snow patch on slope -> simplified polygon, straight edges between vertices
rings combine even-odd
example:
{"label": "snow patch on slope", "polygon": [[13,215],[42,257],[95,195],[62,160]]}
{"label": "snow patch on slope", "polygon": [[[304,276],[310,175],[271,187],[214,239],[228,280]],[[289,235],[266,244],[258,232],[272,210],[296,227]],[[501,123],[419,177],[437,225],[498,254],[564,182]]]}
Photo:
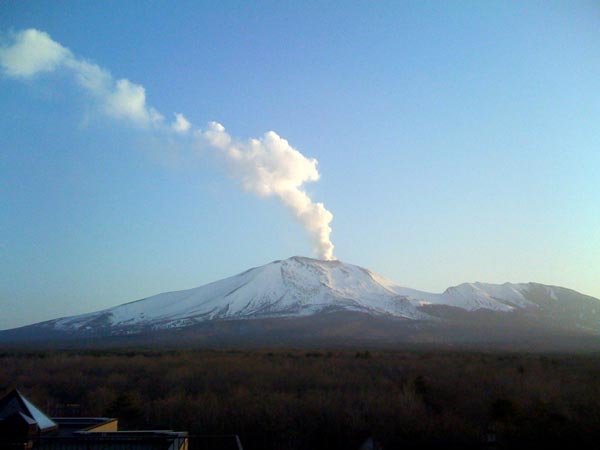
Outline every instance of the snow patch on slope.
{"label": "snow patch on slope", "polygon": [[528,290],[526,285],[506,283],[501,285],[497,285],[477,282],[475,283],[466,283],[453,287],[449,288],[444,292],[450,303],[454,303],[467,310],[471,310],[483,308],[500,311],[511,311],[517,308],[524,308],[535,307],[536,305],[525,298],[522,292]]}

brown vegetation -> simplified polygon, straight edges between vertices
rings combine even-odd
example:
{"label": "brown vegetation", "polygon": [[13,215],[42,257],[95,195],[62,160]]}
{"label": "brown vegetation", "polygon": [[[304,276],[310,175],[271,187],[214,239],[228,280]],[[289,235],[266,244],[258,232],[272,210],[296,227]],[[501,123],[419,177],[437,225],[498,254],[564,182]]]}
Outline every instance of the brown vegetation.
{"label": "brown vegetation", "polygon": [[77,405],[82,415],[119,416],[121,427],[168,428],[204,434],[239,434],[246,450],[293,449],[353,449],[371,435],[386,448],[451,448],[480,447],[487,434],[496,434],[498,448],[566,442],[585,446],[600,438],[600,356],[525,355],[467,352],[302,351],[191,351],[139,351],[6,352],[0,355],[0,395],[13,387],[18,387],[43,409],[52,414],[67,405]]}

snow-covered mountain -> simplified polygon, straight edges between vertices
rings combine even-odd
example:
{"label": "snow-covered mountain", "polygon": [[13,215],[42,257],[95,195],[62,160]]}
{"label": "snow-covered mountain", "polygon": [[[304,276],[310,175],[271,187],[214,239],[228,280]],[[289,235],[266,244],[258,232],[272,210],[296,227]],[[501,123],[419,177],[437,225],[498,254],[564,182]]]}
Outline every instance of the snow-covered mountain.
{"label": "snow-covered mountain", "polygon": [[129,335],[144,331],[180,328],[207,322],[274,318],[295,318],[315,316],[319,313],[350,312],[413,322],[442,322],[458,313],[465,317],[478,311],[487,311],[506,316],[509,321],[517,315],[525,316],[568,328],[574,328],[600,334],[600,300],[564,288],[531,283],[498,285],[481,283],[467,283],[452,287],[441,293],[429,293],[407,288],[366,269],[339,261],[325,261],[302,257],[294,257],[247,270],[237,275],[193,289],[164,293],[97,312],[52,320],[23,328],[89,335]]}

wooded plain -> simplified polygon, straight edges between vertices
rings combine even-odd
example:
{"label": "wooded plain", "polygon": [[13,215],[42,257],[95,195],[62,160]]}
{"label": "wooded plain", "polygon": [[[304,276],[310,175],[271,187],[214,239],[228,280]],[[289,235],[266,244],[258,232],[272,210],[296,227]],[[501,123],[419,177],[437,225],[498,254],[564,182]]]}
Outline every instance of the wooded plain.
{"label": "wooded plain", "polygon": [[271,449],[357,449],[370,436],[384,448],[484,448],[487,439],[495,440],[494,448],[554,447],[563,443],[592,449],[600,436],[600,354],[528,354],[493,351],[423,350],[388,351],[378,350],[186,350],[182,351],[128,350],[53,351],[3,350],[0,354],[0,396],[15,386],[49,415],[65,415],[65,411],[86,416],[118,416],[121,429],[149,428],[182,430],[197,434],[238,434],[246,450]]}

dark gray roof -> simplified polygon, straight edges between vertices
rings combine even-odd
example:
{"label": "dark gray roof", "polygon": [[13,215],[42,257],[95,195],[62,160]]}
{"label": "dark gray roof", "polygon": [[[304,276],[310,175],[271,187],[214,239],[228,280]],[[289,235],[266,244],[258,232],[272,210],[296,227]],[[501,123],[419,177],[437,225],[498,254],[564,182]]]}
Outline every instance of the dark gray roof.
{"label": "dark gray roof", "polygon": [[15,389],[0,400],[0,421],[16,413],[20,413],[27,418],[37,424],[41,432],[52,430],[57,428],[57,424],[52,420],[18,391]]}

